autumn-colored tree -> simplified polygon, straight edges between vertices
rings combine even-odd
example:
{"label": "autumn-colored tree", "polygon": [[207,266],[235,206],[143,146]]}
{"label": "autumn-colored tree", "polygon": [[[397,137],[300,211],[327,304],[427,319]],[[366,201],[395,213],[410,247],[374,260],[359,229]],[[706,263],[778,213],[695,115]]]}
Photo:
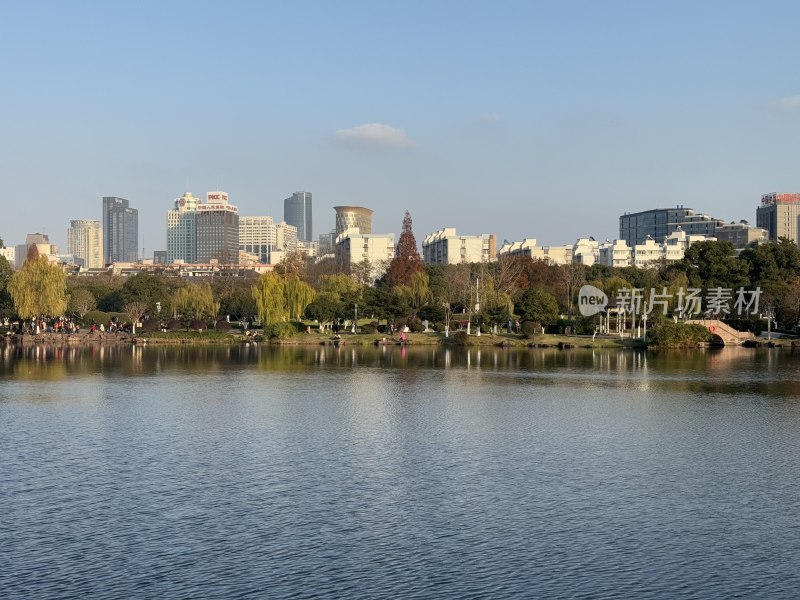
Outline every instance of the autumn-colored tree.
{"label": "autumn-colored tree", "polygon": [[34,261],[38,259],[40,255],[37,244],[31,244],[28,249],[26,257],[26,261]]}
{"label": "autumn-colored tree", "polygon": [[297,277],[303,281],[307,281],[307,272],[309,260],[307,255],[304,251],[297,250],[287,253],[276,267],[276,272],[286,277],[293,276]]}
{"label": "autumn-colored tree", "polygon": [[412,228],[412,220],[410,214],[407,210],[403,220],[403,227],[395,251],[395,255],[390,264],[387,272],[386,281],[391,286],[410,286],[413,274],[423,271],[423,267]]}

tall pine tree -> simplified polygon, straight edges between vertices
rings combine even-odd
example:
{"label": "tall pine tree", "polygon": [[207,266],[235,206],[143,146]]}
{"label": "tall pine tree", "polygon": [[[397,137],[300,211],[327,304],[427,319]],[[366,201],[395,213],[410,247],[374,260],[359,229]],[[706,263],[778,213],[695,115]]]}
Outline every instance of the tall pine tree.
{"label": "tall pine tree", "polygon": [[403,222],[403,227],[395,251],[395,255],[389,266],[386,279],[388,284],[392,286],[410,286],[413,274],[424,271],[422,261],[418,251],[416,242],[412,228],[412,220],[409,212],[406,210]]}

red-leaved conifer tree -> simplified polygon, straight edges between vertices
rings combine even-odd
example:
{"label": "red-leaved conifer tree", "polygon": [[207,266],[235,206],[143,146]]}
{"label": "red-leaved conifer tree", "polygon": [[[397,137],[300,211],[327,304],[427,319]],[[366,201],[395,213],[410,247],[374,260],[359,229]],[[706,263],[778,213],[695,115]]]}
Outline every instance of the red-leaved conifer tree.
{"label": "red-leaved conifer tree", "polygon": [[387,273],[387,283],[392,286],[409,286],[413,275],[423,271],[422,261],[418,251],[416,242],[412,228],[412,220],[409,212],[407,210],[404,215],[402,230],[395,251],[395,255],[390,264]]}

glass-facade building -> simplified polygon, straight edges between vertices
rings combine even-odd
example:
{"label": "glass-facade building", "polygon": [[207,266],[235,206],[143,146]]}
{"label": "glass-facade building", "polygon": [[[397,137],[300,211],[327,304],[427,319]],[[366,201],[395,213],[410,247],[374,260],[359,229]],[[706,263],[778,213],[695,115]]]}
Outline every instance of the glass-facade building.
{"label": "glass-facade building", "polygon": [[284,200],[284,222],[297,228],[298,240],[309,242],[313,241],[312,214],[312,194],[308,192],[299,191]]}
{"label": "glass-facade building", "polygon": [[644,243],[646,239],[651,238],[657,243],[662,243],[666,237],[678,230],[684,231],[690,235],[697,235],[714,236],[717,227],[726,224],[721,220],[712,218],[706,215],[696,213],[691,209],[680,206],[669,209],[655,209],[634,213],[626,213],[619,217],[619,239],[623,239],[631,246]]}
{"label": "glass-facade building", "polygon": [[128,200],[117,197],[103,197],[102,201],[103,205],[103,256],[105,265],[118,262],[136,262],[138,258],[138,210],[130,207]]}
{"label": "glass-facade building", "polygon": [[200,200],[187,191],[182,197],[175,200],[175,208],[167,212],[167,255],[166,260],[168,264],[179,261],[191,264],[197,262],[196,216]]}

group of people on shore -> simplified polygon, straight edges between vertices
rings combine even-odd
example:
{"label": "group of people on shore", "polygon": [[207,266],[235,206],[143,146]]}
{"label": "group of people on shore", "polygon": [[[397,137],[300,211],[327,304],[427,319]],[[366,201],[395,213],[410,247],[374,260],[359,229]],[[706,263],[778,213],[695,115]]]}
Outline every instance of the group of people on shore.
{"label": "group of people on shore", "polygon": [[[77,334],[86,329],[70,318],[60,318],[50,321],[43,319],[34,319],[30,321],[19,321],[11,322],[5,318],[0,324],[8,328],[8,334],[32,335],[41,333],[48,334]],[[127,324],[122,324],[110,319],[107,323],[92,323],[87,330],[92,334],[97,332],[106,333],[131,332],[131,327]]]}

